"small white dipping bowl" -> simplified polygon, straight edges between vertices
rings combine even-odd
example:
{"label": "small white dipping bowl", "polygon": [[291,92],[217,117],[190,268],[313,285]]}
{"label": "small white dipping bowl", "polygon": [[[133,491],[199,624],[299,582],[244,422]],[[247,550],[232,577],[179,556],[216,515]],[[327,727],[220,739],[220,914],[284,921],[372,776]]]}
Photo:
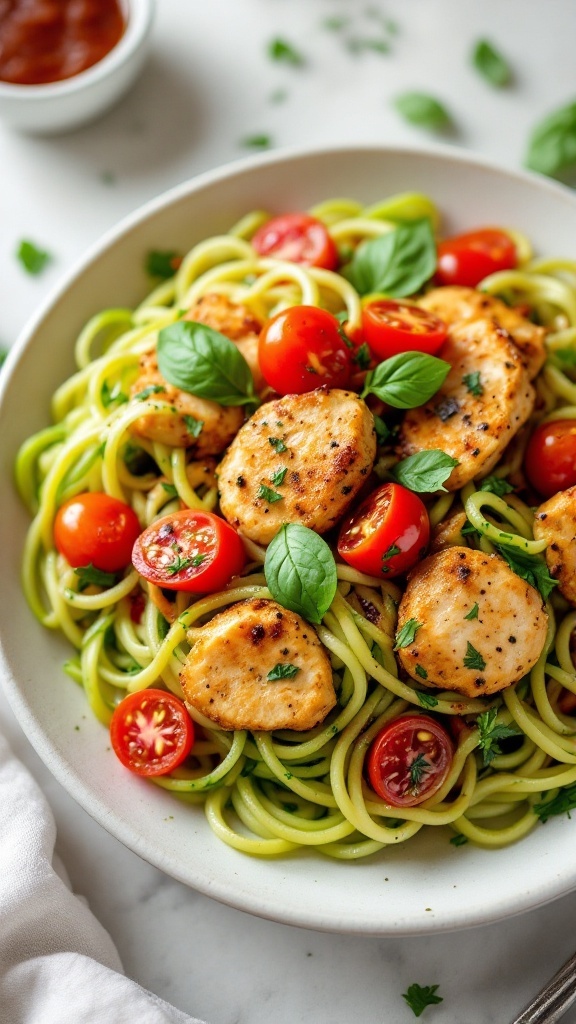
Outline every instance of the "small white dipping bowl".
{"label": "small white dipping bowl", "polygon": [[101,114],[119,100],[135,80],[147,55],[154,10],[154,0],[121,0],[127,26],[120,40],[105,57],[84,71],[72,77],[52,83],[33,85],[21,85],[0,81],[0,120],[20,131],[41,134],[57,133],[78,127]]}

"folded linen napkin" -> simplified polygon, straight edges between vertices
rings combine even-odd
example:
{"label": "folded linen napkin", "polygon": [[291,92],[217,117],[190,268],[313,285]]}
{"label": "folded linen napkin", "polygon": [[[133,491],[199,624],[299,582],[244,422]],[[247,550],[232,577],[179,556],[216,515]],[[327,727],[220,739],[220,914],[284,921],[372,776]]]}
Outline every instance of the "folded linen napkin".
{"label": "folded linen napkin", "polygon": [[13,755],[4,737],[0,734],[0,1024],[135,1024],[203,1024],[173,1007],[124,976],[118,953],[110,937],[82,900],[72,893],[65,869],[54,855],[56,828],[51,810],[41,791],[27,770]]}

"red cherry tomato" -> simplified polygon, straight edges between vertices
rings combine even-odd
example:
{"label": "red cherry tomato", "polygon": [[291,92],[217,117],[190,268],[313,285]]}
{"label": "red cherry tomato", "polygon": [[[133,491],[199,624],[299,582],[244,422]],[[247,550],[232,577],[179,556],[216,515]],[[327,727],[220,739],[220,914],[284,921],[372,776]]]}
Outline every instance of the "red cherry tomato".
{"label": "red cherry tomato", "polygon": [[418,351],[433,355],[437,352],[446,338],[447,326],[436,316],[413,304],[402,301],[381,299],[373,301],[364,306],[362,313],[362,326],[365,339],[371,350],[383,359],[408,351]]}
{"label": "red cherry tomato", "polygon": [[125,568],[130,563],[133,544],[140,533],[139,521],[134,511],[123,502],[102,492],[84,492],[70,499],[61,506],[56,515],[54,525],[54,541],[57,549],[73,567],[92,565],[101,571],[115,573]]}
{"label": "red cherry tomato", "polygon": [[517,250],[511,236],[498,228],[485,228],[466,233],[446,240],[438,245],[438,261],[436,275],[436,282],[441,285],[454,285],[474,287],[487,276],[498,271],[515,268],[517,264]]}
{"label": "red cherry tomato", "polygon": [[279,313],[267,322],[260,333],[258,355],[260,367],[267,382],[275,391],[282,395],[293,393],[300,394],[314,390],[319,387],[338,388],[348,385],[351,372],[351,352],[342,336],[339,321],[326,310],[311,306],[293,306]]}
{"label": "red cherry tomato", "polygon": [[406,714],[387,723],[373,741],[368,754],[368,773],[370,784],[377,794],[387,803],[395,807],[408,807],[417,805],[430,798],[442,787],[451,769],[453,758],[453,744],[446,730],[434,719],[426,715]]}
{"label": "red cherry tomato", "polygon": [[156,689],[149,689],[133,693],[124,698],[114,711],[110,726],[111,743],[115,753],[123,765],[139,776],[157,776],[169,773],[183,762],[190,752],[194,741],[194,726],[183,702],[171,693]]}
{"label": "red cherry tomato", "polygon": [[576,484],[576,419],[563,419],[541,424],[532,434],[525,453],[525,469],[529,481],[538,492],[547,498]]}
{"label": "red cherry tomato", "polygon": [[258,229],[252,239],[252,245],[258,254],[305,265],[334,270],[338,264],[338,255],[336,246],[324,224],[312,216],[302,213],[289,213],[271,219]]}
{"label": "red cherry tomato", "polygon": [[359,571],[378,577],[382,574],[392,577],[407,571],[423,556],[430,537],[430,522],[425,506],[417,495],[397,483],[385,483],[369,495],[342,525],[338,542],[338,552],[342,559]]}
{"label": "red cherry tomato", "polygon": [[197,510],[186,509],[160,518],[150,525],[136,540],[132,553],[133,564],[143,578],[163,588],[196,593],[211,593],[222,589],[232,577],[241,571],[246,560],[243,544],[235,530],[224,520],[213,513]]}

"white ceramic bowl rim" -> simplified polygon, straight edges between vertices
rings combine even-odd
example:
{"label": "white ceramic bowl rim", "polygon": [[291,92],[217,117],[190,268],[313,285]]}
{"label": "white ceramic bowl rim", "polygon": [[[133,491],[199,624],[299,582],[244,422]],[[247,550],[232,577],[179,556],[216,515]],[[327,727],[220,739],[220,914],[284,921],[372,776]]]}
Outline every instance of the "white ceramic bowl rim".
{"label": "white ceramic bowl rim", "polygon": [[[558,818],[537,831],[540,838],[535,851],[544,869],[540,875],[532,860],[518,855],[536,832],[506,853],[504,882],[500,878],[498,851],[488,853],[478,877],[474,848],[464,847],[447,857],[444,847],[434,847],[423,863],[406,849],[400,867],[384,858],[367,866],[368,879],[378,887],[378,897],[370,887],[363,911],[353,903],[365,862],[345,866],[346,875],[336,875],[343,895],[334,894],[334,883],[327,892],[325,874],[333,881],[334,869],[317,853],[299,860],[279,859],[276,863],[260,862],[232,850],[231,858],[211,846],[201,863],[195,851],[193,869],[164,837],[151,843],[109,798],[109,787],[100,793],[90,777],[81,778],[68,752],[66,735],[53,734],[27,698],[27,680],[11,669],[9,633],[0,638],[0,675],[11,705],[28,738],[53,775],[87,812],[126,846],[176,878],[235,908],[284,923],[331,931],[396,936],[444,931],[488,923],[533,909],[570,892],[576,887],[576,863],[572,855],[574,822]],[[45,301],[12,348],[0,378],[0,414],[18,364],[46,315],[65,299],[68,291],[95,261],[150,218],[204,189],[268,167],[293,170],[290,162],[346,159],[419,160],[443,172],[443,165],[457,165],[461,175],[496,174],[507,190],[536,188],[546,202],[558,203],[558,217],[564,205],[569,221],[576,221],[576,196],[561,185],[524,172],[504,169],[492,162],[446,146],[412,147],[376,146],[368,143],[348,146],[299,147],[256,156],[205,173],[166,192],[128,216],[99,240]],[[411,906],[410,883],[421,890],[423,870],[433,890],[449,897],[449,907],[418,906],[417,915]],[[165,794],[140,790],[137,779],[127,789],[149,819],[152,803]],[[402,900],[392,896],[391,886],[383,886],[396,869],[402,871]],[[189,826],[193,842],[202,844],[202,836],[192,820]],[[306,890],[293,901],[299,884]],[[43,714],[54,715],[53,707]],[[463,866],[471,858],[468,870]]]}
{"label": "white ceramic bowl rim", "polygon": [[56,82],[33,85],[11,83],[0,80],[0,98],[23,104],[32,100],[37,101],[41,100],[48,101],[82,91],[91,87],[106,77],[125,62],[140,46],[146,37],[150,28],[154,12],[154,0],[121,0],[126,15],[126,28],[119,40],[112,49],[93,65],[76,75]]}

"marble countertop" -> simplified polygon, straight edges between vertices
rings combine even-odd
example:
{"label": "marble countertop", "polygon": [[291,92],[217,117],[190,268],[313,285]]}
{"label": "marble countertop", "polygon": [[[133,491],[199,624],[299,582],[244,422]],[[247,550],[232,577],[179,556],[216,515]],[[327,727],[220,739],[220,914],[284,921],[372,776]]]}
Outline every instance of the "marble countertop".
{"label": "marble countertop", "polygon": [[[433,93],[449,108],[455,128],[444,140],[482,153],[510,167],[520,167],[531,127],[544,113],[575,98],[574,48],[576,9],[572,0],[483,0],[237,0],[159,0],[151,56],[141,78],[127,97],[102,119],[72,134],[44,138],[19,136],[0,126],[0,279],[1,283],[0,344],[9,345],[43,297],[90,244],[118,219],[161,191],[198,173],[247,154],[246,139],[265,134],[273,146],[359,141],[426,143],[429,134],[401,122],[391,98],[409,88]],[[444,1002],[427,1010],[423,1019],[435,1024],[507,1024],[574,950],[576,894],[518,918],[455,934],[379,939],[317,933],[254,918],[219,904],[169,878],[120,845],[71,800],[44,768],[6,705],[0,703],[0,725],[49,798],[58,823],[58,849],[78,893],[83,894],[117,945],[128,975],[182,1009],[215,1024],[346,1024],[355,1019],[371,1024],[403,1024],[415,1018],[401,996],[410,983],[438,984]],[[481,37],[489,38],[506,54],[515,72],[512,86],[499,92],[489,86],[470,65],[470,48]],[[30,238],[53,254],[52,263],[36,278],[25,275],[13,255],[21,238]],[[290,41],[306,58],[301,68],[280,64],[267,55],[268,43],[277,36]],[[385,55],[369,41],[384,39],[391,45]],[[566,1024],[576,1023],[576,1009],[565,1015]]]}

